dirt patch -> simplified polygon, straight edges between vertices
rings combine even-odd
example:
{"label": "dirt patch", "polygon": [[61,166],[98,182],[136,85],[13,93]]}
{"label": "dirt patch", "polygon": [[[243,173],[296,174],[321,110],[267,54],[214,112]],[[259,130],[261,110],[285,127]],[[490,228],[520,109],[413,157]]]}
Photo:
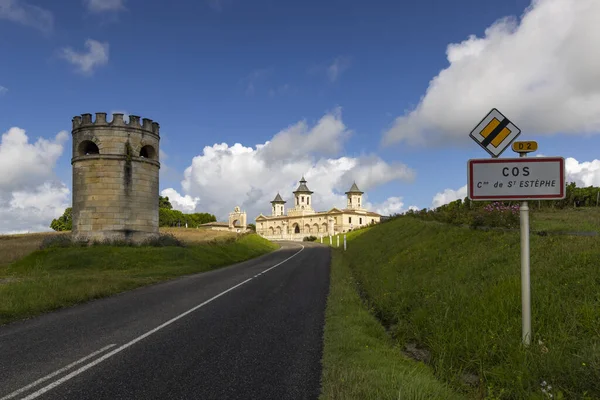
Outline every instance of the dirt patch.
{"label": "dirt patch", "polygon": [[0,278],[0,285],[5,284],[16,282],[20,281],[21,279],[9,277],[10,278]]}
{"label": "dirt patch", "polygon": [[427,364],[431,361],[431,353],[426,349],[418,347],[416,343],[407,343],[401,353],[412,359],[423,362]]}

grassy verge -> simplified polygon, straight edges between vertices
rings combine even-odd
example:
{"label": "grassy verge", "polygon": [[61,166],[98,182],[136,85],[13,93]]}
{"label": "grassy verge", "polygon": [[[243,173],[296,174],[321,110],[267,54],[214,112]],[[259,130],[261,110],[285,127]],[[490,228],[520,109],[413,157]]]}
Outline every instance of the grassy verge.
{"label": "grassy verge", "polygon": [[395,346],[383,327],[362,302],[356,289],[354,279],[340,251],[335,250],[332,264],[330,290],[326,313],[321,400],[332,399],[445,399],[460,398],[436,379],[430,369],[422,363],[411,360],[402,355],[399,347]]}
{"label": "grassy verge", "polygon": [[240,237],[201,243],[186,247],[123,247],[109,246],[54,248],[36,251],[7,266],[0,267],[0,324],[36,315],[41,313],[93,299],[107,296],[130,289],[183,275],[207,271],[256,257],[276,249],[278,246],[254,234]]}
{"label": "grassy verge", "polygon": [[[350,237],[347,251],[344,257],[377,316],[388,327],[398,345],[414,344],[430,352],[430,363],[436,375],[456,389],[477,398],[499,399],[550,398],[547,393],[556,398],[592,399],[600,396],[600,239],[593,237],[552,236],[531,236],[532,327],[533,331],[532,347],[525,349],[521,346],[520,246],[518,233],[482,232],[441,224],[430,223],[409,217],[403,217],[367,230],[355,238]],[[464,376],[476,376],[475,387],[469,385]]]}
{"label": "grassy verge", "polygon": [[557,210],[545,210],[541,211],[536,208],[536,202],[530,202],[531,226],[531,230],[542,231],[591,231],[600,232],[600,207],[592,207]]}

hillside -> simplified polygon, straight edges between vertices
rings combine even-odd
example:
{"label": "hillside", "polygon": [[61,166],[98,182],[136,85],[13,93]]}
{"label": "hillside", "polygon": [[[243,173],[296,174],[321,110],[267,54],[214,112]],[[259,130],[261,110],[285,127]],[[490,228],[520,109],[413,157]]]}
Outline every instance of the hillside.
{"label": "hillside", "polygon": [[170,236],[166,236],[159,246],[131,246],[97,245],[86,247],[70,245],[61,240],[52,239],[55,243],[43,249],[39,249],[43,241],[49,238],[66,238],[65,234],[41,234],[8,236],[0,237],[2,260],[12,256],[13,262],[0,264],[0,324],[36,315],[45,312],[113,294],[187,274],[203,272],[250,259],[274,251],[278,246],[254,234],[237,235],[219,231],[169,228]]}
{"label": "hillside", "polygon": [[[377,226],[348,234],[348,251],[336,250],[334,259],[348,266],[363,298],[399,347],[410,356],[427,360],[438,379],[472,398],[548,398],[544,391],[556,398],[600,398],[600,236],[531,235],[532,332],[532,346],[526,350],[521,347],[520,237],[518,231],[482,231],[422,219],[416,216],[403,216]],[[552,232],[567,231],[600,231],[600,209],[582,208],[576,210],[532,211],[532,229]]]}

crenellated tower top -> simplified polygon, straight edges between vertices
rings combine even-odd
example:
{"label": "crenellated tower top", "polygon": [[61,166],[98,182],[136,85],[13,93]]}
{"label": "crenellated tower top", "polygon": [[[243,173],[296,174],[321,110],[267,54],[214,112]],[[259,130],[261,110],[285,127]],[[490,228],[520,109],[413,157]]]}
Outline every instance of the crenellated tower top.
{"label": "crenellated tower top", "polygon": [[88,113],[83,114],[73,117],[72,121],[73,125],[72,127],[73,131],[93,127],[109,127],[113,128],[118,127],[138,129],[159,136],[159,124],[147,118],[143,118],[140,123],[140,116],[130,115],[128,124],[124,119],[124,114],[120,113],[113,113],[111,122],[107,122],[107,113],[100,112],[96,114],[96,120],[92,122],[92,114]]}

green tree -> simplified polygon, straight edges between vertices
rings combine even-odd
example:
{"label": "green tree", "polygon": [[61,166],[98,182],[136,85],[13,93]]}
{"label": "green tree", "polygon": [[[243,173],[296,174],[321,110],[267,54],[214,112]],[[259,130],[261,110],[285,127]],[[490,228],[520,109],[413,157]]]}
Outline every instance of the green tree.
{"label": "green tree", "polygon": [[170,202],[168,197],[159,196],[159,209],[167,209],[171,210],[172,209],[172,205]]}
{"label": "green tree", "polygon": [[53,219],[50,225],[51,228],[56,231],[68,231],[72,230],[72,208],[70,207],[63,212],[65,213],[57,219]]}

